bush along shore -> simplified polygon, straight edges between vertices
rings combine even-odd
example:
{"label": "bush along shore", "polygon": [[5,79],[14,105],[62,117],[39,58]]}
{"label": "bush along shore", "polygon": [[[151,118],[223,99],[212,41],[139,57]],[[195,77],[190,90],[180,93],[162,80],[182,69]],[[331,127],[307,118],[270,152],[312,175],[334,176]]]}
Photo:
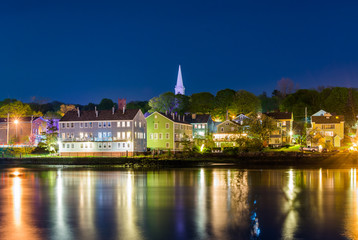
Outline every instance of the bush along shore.
{"label": "bush along shore", "polygon": [[285,168],[354,168],[358,167],[358,153],[326,153],[322,154],[316,153],[284,152],[259,152],[255,153],[242,153],[234,155],[220,154],[187,154],[183,153],[170,156],[163,156],[165,155],[146,157],[122,157],[118,158],[100,157],[82,157],[78,158],[64,157],[45,157],[7,158],[0,158],[0,167],[13,166],[68,166],[103,167],[130,168],[180,168],[203,167],[226,167],[254,169]]}

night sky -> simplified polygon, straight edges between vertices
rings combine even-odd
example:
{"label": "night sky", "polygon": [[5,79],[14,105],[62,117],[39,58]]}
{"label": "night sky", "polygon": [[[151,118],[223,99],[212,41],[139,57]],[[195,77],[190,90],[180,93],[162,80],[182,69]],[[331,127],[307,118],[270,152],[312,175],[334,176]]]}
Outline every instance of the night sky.
{"label": "night sky", "polygon": [[0,70],[1,88],[0,99],[15,98],[29,102],[32,96],[71,103],[98,103],[103,97],[115,100],[119,97],[124,97],[130,100],[147,100],[161,93],[174,90],[177,75],[178,63],[182,65],[183,78],[187,95],[198,92],[208,91],[214,94],[220,89],[231,88],[236,90],[243,89],[259,94],[265,91],[270,94],[282,77],[290,78],[302,88],[312,88],[320,85],[358,87],[358,3],[339,1],[332,3],[325,1],[197,1],[193,0],[187,1],[81,1],[75,0],[17,1],[0,2]]}

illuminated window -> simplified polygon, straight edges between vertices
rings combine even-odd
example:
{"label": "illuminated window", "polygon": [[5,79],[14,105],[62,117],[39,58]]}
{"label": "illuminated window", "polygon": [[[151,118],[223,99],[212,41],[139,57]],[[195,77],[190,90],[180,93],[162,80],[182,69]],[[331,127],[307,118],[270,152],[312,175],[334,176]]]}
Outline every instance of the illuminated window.
{"label": "illuminated window", "polygon": [[107,137],[107,133],[105,132],[103,132],[102,136],[103,134],[103,138],[106,138]]}
{"label": "illuminated window", "polygon": [[199,126],[195,125],[194,124],[195,128],[199,128],[197,127]]}
{"label": "illuminated window", "polygon": [[81,143],[80,146],[80,148],[83,148],[83,143]]}
{"label": "illuminated window", "polygon": [[122,139],[125,139],[125,132],[122,132]]}
{"label": "illuminated window", "polygon": [[137,121],[134,121],[134,125],[136,125],[133,127],[137,127]]}
{"label": "illuminated window", "polygon": [[158,138],[158,134],[156,133],[154,133],[154,139],[157,140]]}
{"label": "illuminated window", "polygon": [[102,132],[98,132],[98,138],[101,139],[102,137]]}
{"label": "illuminated window", "polygon": [[130,121],[127,121],[127,127],[130,127]]}
{"label": "illuminated window", "polygon": [[80,138],[83,138],[83,132],[80,132]]}
{"label": "illuminated window", "polygon": [[121,122],[119,120],[117,123],[117,127],[120,127],[121,126]]}
{"label": "illuminated window", "polygon": [[333,136],[334,135],[333,131],[326,131],[325,134],[325,136]]}
{"label": "illuminated window", "polygon": [[139,122],[139,126],[141,129],[141,122]]}
{"label": "illuminated window", "polygon": [[127,132],[127,139],[130,139],[131,137],[131,132]]}
{"label": "illuminated window", "polygon": [[286,126],[286,121],[285,121],[281,124],[284,126]]}
{"label": "illuminated window", "polygon": [[198,128],[201,129],[201,125],[199,123]]}
{"label": "illuminated window", "polygon": [[122,127],[125,127],[125,121],[122,122]]}
{"label": "illuminated window", "polygon": [[117,138],[120,139],[121,137],[121,133],[119,132],[117,132]]}
{"label": "illuminated window", "polygon": [[150,139],[153,139],[153,133],[150,134]]}
{"label": "illuminated window", "polygon": [[64,133],[62,133],[62,139],[65,139],[66,138],[66,134]]}

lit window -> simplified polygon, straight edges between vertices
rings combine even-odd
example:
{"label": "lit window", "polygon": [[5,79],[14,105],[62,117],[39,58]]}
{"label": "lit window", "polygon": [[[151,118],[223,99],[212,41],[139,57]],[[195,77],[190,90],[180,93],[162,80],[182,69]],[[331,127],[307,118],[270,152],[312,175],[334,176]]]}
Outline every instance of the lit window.
{"label": "lit window", "polygon": [[83,143],[81,143],[80,146],[80,148],[83,148]]}
{"label": "lit window", "polygon": [[90,129],[91,128],[93,127],[93,123],[91,121],[89,124]]}
{"label": "lit window", "polygon": [[131,132],[127,132],[127,139],[130,139],[131,137]]}
{"label": "lit window", "polygon": [[121,133],[119,132],[117,132],[117,138],[120,139],[121,137]]}
{"label": "lit window", "polygon": [[130,127],[130,121],[127,121],[127,127]]}
{"label": "lit window", "polygon": [[80,132],[80,138],[83,138],[83,132]]}
{"label": "lit window", "polygon": [[122,125],[122,127],[125,127],[125,122],[123,120]]}
{"label": "lit window", "polygon": [[139,126],[141,129],[141,122],[139,122]]}
{"label": "lit window", "polygon": [[151,132],[150,137],[150,139],[153,139],[153,134]]}
{"label": "lit window", "polygon": [[120,127],[121,123],[121,122],[118,121],[117,123],[117,127]]}
{"label": "lit window", "polygon": [[195,125],[194,124],[195,128],[199,127],[196,125]]}
{"label": "lit window", "polygon": [[125,139],[125,132],[122,132],[122,139]]}
{"label": "lit window", "polygon": [[158,138],[158,134],[156,133],[154,133],[154,139],[157,140]]}
{"label": "lit window", "polygon": [[137,127],[137,122],[135,120],[134,125],[135,123],[135,127]]}
{"label": "lit window", "polygon": [[65,139],[66,138],[66,134],[64,133],[62,133],[62,139]]}

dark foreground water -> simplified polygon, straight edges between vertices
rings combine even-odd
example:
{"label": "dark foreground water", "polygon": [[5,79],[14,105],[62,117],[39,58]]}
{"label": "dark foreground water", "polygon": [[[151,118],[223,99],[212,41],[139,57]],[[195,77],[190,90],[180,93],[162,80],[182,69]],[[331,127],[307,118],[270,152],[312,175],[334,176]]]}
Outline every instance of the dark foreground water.
{"label": "dark foreground water", "polygon": [[0,239],[17,239],[21,240],[42,239],[202,239],[358,239],[358,189],[355,169],[339,170],[261,170],[219,169],[202,169],[201,168],[153,171],[113,171],[91,170],[64,170],[60,169],[46,170],[18,169],[22,175],[17,177],[9,175],[17,169],[5,169],[0,170]]}

